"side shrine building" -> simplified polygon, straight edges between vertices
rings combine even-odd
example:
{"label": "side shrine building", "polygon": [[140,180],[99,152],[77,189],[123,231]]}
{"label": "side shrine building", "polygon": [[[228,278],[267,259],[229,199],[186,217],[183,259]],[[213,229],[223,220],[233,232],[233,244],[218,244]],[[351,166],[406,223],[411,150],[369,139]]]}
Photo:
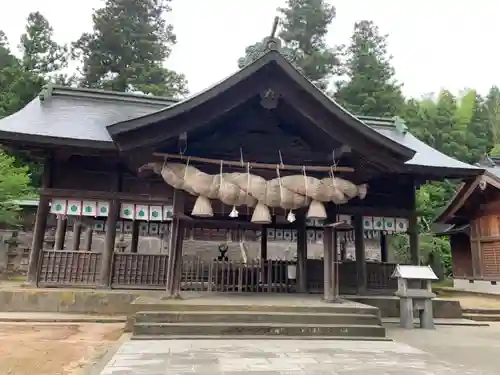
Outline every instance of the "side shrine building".
{"label": "side shrine building", "polygon": [[[177,296],[182,290],[230,292],[319,292],[330,298],[339,293],[382,293],[396,290],[395,281],[390,279],[394,267],[387,255],[387,236],[395,232],[408,233],[412,263],[419,264],[418,226],[415,205],[415,188],[429,180],[456,179],[476,179],[485,169],[459,162],[426,145],[409,133],[401,120],[372,118],[352,115],[319,90],[303,76],[276,50],[271,50],[262,57],[211,88],[182,101],[134,94],[50,86],[19,112],[0,120],[0,141],[5,148],[24,151],[44,160],[43,184],[35,222],[28,274],[29,282],[41,286],[75,286],[144,289],[166,289],[168,295]],[[152,252],[138,240],[146,236],[160,237],[162,245],[159,251]],[[375,241],[380,255],[376,261],[366,261],[366,246]],[[354,260],[346,256],[346,243],[354,246]],[[58,218],[54,231],[47,227],[48,217]],[[276,241],[289,244],[269,250]],[[96,233],[102,233],[103,241],[95,241]],[[311,256],[311,249],[318,247],[318,256]],[[66,241],[70,225],[72,241]]]}
{"label": "side shrine building", "polygon": [[485,173],[475,178],[464,182],[448,205],[437,218],[436,222],[444,226],[439,230],[439,235],[449,236],[452,253],[454,287],[458,289],[490,293],[500,294],[500,158],[489,157],[478,164],[486,169]]}

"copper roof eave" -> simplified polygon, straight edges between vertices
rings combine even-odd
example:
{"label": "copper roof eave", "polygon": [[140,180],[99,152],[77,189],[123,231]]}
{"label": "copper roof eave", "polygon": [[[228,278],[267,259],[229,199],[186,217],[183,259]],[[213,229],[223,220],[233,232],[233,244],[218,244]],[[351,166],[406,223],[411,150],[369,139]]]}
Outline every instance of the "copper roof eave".
{"label": "copper roof eave", "polygon": [[368,139],[391,152],[395,157],[403,162],[409,160],[415,155],[415,151],[379,133],[348,112],[324,94],[291,65],[281,54],[275,51],[270,51],[258,59],[228,78],[208,89],[192,97],[157,112],[110,125],[106,128],[116,143],[119,135],[166,120],[187,112],[200,105],[215,98],[221,93],[236,85],[269,64],[275,63],[311,97],[344,123]]}

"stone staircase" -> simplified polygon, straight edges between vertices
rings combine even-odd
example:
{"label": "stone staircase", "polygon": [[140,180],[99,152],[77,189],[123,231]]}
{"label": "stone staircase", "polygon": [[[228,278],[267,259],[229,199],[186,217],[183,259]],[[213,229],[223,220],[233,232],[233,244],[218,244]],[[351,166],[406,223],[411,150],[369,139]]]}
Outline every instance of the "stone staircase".
{"label": "stone staircase", "polygon": [[138,311],[135,316],[132,339],[250,339],[254,338],[277,339],[334,339],[367,340],[387,340],[385,329],[382,325],[378,309],[368,306],[347,302],[344,304],[335,304],[319,306],[235,305],[198,305],[177,303],[172,305],[164,304],[162,309],[158,311]]}
{"label": "stone staircase", "polygon": [[500,322],[500,309],[462,309],[463,318],[475,321],[482,322]]}

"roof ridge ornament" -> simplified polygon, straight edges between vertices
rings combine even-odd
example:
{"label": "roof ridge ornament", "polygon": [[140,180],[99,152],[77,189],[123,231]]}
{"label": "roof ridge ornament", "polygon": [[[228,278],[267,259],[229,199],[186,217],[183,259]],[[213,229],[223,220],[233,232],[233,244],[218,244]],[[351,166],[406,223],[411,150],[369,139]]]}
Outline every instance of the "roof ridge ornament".
{"label": "roof ridge ornament", "polygon": [[404,135],[407,133],[408,129],[408,128],[404,120],[398,116],[394,116],[393,118],[395,127],[397,132],[400,134]]}
{"label": "roof ridge ornament", "polygon": [[54,86],[52,82],[50,82],[43,86],[41,93],[40,91],[39,95],[39,99],[42,103],[47,99],[51,97],[54,90]]}
{"label": "roof ridge ornament", "polygon": [[266,50],[275,51],[280,51],[281,47],[281,40],[275,36],[276,34],[277,29],[279,21],[279,17],[277,15],[274,19],[272,28],[270,36],[265,38],[264,41],[265,48]]}

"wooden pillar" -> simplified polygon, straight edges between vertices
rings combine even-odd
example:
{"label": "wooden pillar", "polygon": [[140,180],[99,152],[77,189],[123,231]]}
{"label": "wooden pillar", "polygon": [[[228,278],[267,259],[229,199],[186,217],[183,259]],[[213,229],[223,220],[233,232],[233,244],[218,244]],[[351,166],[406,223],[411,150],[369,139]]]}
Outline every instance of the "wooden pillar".
{"label": "wooden pillar", "polygon": [[268,254],[267,249],[268,251],[267,244],[267,226],[263,225],[261,229],[261,245],[260,249],[261,253],[261,259],[262,261],[267,260]]}
{"label": "wooden pillar", "polygon": [[324,266],[324,298],[325,302],[333,302],[334,298],[333,292],[334,292],[332,283],[333,281],[332,277],[333,273],[332,271],[334,267],[333,266],[333,231],[331,226],[325,226],[323,236],[324,254],[323,258]]}
{"label": "wooden pillar", "polygon": [[132,232],[131,247],[131,251],[132,253],[136,253],[138,252],[139,242],[139,230],[140,222],[136,220],[134,220],[132,225]]}
{"label": "wooden pillar", "polygon": [[[47,217],[50,211],[50,201],[48,197],[44,195],[40,195],[33,231],[33,237],[29,260],[27,276],[27,282],[33,285],[37,283],[38,270],[43,248],[45,233],[47,221]],[[49,157],[45,160],[41,186],[43,188],[50,188],[52,183],[52,157]]]}
{"label": "wooden pillar", "polygon": [[297,291],[300,293],[307,293],[307,240],[306,221],[304,215],[297,215],[297,222],[296,220],[297,230]]}
{"label": "wooden pillar", "polygon": [[363,216],[358,214],[354,216],[355,245],[356,267],[357,279],[357,294],[362,295],[366,293],[367,289],[367,270],[365,248],[364,239],[364,235]]}
{"label": "wooden pillar", "polygon": [[[179,297],[180,283],[182,264],[182,245],[184,233],[182,228],[186,226],[180,224],[180,216],[184,214],[184,192],[176,189],[174,192],[173,205],[173,210],[174,218],[172,222],[171,228],[169,248],[169,253],[167,266],[166,289],[166,298]],[[180,241],[180,247],[176,246]]]}
{"label": "wooden pillar", "polygon": [[176,249],[176,245],[178,237],[180,219],[174,216],[171,226],[169,244],[167,265],[166,288],[166,298],[170,298],[173,296],[174,288],[175,258],[177,254]]}
{"label": "wooden pillar", "polygon": [[411,200],[411,204],[412,212],[409,218],[408,230],[410,254],[411,264],[416,265],[420,265],[420,259],[419,236],[418,215],[416,209],[416,192],[414,186],[412,188]]}
{"label": "wooden pillar", "polygon": [[41,258],[43,248],[47,218],[50,210],[49,207],[49,198],[43,195],[40,195],[35,221],[32,244],[29,260],[29,263],[27,277],[27,282],[33,285],[36,285],[39,262]]}
{"label": "wooden pillar", "polygon": [[175,258],[173,282],[172,298],[180,299],[180,287],[182,275],[182,263],[183,241],[185,236],[186,222],[179,221],[179,225],[177,233],[177,237],[175,245],[175,250],[176,254]]}
{"label": "wooden pillar", "polygon": [[80,240],[82,229],[82,223],[79,221],[75,220],[74,224],[73,225],[72,246],[71,250],[75,250],[78,251],[80,247]]}
{"label": "wooden pillar", "polygon": [[110,287],[112,263],[115,245],[116,231],[120,203],[116,200],[112,200],[109,205],[108,217],[106,223],[105,232],[104,249],[102,254],[100,272],[99,279],[99,283],[101,287]]}
{"label": "wooden pillar", "polygon": [[331,280],[333,292],[333,300],[336,301],[339,299],[339,293],[340,289],[339,282],[339,276],[338,272],[339,268],[338,240],[338,234],[336,229],[333,229],[332,238],[333,245],[332,248],[332,267]]}
{"label": "wooden pillar", "polygon": [[89,224],[86,228],[85,232],[84,233],[84,247],[85,251],[91,251],[92,246],[93,234],[93,229],[91,224]]}
{"label": "wooden pillar", "polygon": [[385,232],[381,231],[380,234],[380,242],[381,258],[381,262],[383,263],[387,263],[388,261],[388,251],[387,236]]}
{"label": "wooden pillar", "polygon": [[410,215],[408,229],[409,242],[410,254],[411,264],[416,265],[420,265],[419,237],[418,218],[415,212],[415,214]]}
{"label": "wooden pillar", "polygon": [[65,238],[67,226],[67,222],[66,218],[60,216],[57,218],[57,222],[55,235],[54,250],[63,250],[64,248]]}

